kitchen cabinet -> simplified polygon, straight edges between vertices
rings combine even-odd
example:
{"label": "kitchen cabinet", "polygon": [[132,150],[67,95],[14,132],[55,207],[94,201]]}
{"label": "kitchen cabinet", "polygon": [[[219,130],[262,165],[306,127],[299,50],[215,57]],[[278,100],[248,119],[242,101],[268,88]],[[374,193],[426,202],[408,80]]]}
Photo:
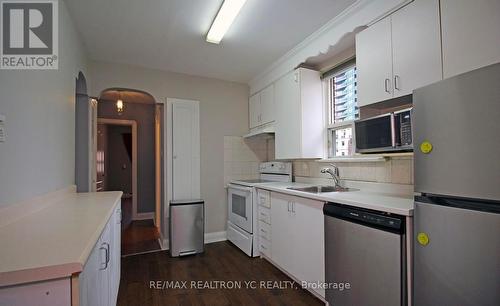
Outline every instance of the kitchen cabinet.
{"label": "kitchen cabinet", "polygon": [[38,282],[33,282],[28,284],[6,287],[0,289],[0,306],[24,306],[28,305],[45,306],[71,306],[71,281],[69,277],[60,279]]}
{"label": "kitchen cabinet", "polygon": [[250,129],[269,123],[274,121],[274,85],[270,85],[261,91],[255,94],[249,98],[249,125]]}
{"label": "kitchen cabinet", "polygon": [[324,139],[324,116],[323,111],[322,88],[319,72],[304,68],[299,68],[282,77],[274,84],[275,98],[275,153],[276,159],[286,159],[319,158],[323,157]]}
{"label": "kitchen cabinet", "polygon": [[271,258],[271,243],[272,239],[271,234],[272,234],[271,223],[271,205],[270,192],[268,191],[259,189],[257,192],[258,212],[259,215],[258,220],[258,228],[257,230],[258,234],[258,238],[259,250],[260,254]]}
{"label": "kitchen cabinet", "polygon": [[356,35],[356,60],[358,95],[358,106],[363,106],[372,103],[392,98],[391,84],[392,74],[392,56],[391,33],[391,23],[390,18],[385,18]]}
{"label": "kitchen cabinet", "polygon": [[111,245],[110,262],[111,280],[110,284],[111,286],[111,305],[117,305],[117,300],[119,287],[121,274],[121,221],[122,217],[121,206],[116,208],[112,217],[110,221],[111,225]]}
{"label": "kitchen cabinet", "polygon": [[[325,278],[324,253],[324,231],[323,202],[271,192],[271,240],[272,244],[271,253],[271,260],[299,281],[306,281],[311,283],[324,282]],[[325,290],[315,288],[314,290],[324,298]]]}
{"label": "kitchen cabinet", "polygon": [[356,58],[358,85],[358,105],[363,106],[389,99],[411,94],[414,89],[433,83],[442,79],[441,45],[440,27],[439,0],[415,0],[391,15],[379,21],[356,35]]}
{"label": "kitchen cabinet", "polygon": [[249,98],[249,128],[251,129],[256,127],[260,125],[261,107],[261,97],[260,92],[256,94],[255,94]]}
{"label": "kitchen cabinet", "polygon": [[271,122],[275,120],[274,115],[275,109],[274,85],[272,84],[261,91],[261,124],[266,124]]}
{"label": "kitchen cabinet", "polygon": [[441,17],[442,37],[443,59],[443,69],[444,77],[446,78],[472,70],[495,63],[500,62],[500,50],[498,34],[500,27],[500,1],[496,0],[479,0],[475,1],[465,0],[441,0]]}
{"label": "kitchen cabinet", "polygon": [[117,207],[103,230],[99,239],[91,252],[82,272],[79,274],[80,302],[80,306],[101,306],[116,305],[120,278],[120,261],[121,209]]}

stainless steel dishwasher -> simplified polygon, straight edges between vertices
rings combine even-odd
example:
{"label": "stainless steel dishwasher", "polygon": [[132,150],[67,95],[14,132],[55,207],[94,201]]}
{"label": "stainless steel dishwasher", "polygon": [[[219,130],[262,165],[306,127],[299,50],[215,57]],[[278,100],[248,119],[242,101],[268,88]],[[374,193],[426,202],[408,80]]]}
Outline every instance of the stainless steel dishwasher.
{"label": "stainless steel dishwasher", "polygon": [[326,300],[333,306],[397,306],[406,305],[405,234],[405,218],[387,213],[333,203],[328,203],[324,206],[325,230],[325,260]]}

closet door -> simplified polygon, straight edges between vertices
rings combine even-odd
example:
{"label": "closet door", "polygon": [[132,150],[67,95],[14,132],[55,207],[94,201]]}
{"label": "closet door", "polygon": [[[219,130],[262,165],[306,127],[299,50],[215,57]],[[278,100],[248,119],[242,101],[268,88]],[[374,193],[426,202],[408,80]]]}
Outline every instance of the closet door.
{"label": "closet door", "polygon": [[172,176],[173,200],[200,199],[200,138],[199,115],[199,102],[186,100],[172,99],[172,159],[172,164],[173,170]]}

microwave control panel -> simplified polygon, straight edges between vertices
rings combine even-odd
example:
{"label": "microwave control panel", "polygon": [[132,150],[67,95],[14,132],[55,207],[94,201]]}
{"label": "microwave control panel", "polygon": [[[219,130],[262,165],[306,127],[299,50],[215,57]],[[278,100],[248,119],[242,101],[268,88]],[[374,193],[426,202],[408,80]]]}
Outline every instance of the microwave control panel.
{"label": "microwave control panel", "polygon": [[402,145],[411,145],[412,143],[411,119],[411,113],[409,112],[406,112],[399,114],[400,122],[401,144]]}

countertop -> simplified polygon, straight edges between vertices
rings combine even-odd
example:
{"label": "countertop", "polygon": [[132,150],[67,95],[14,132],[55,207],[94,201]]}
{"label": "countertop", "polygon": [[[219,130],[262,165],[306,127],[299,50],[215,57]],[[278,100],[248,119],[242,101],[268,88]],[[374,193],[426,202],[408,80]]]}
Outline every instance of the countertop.
{"label": "countertop", "polygon": [[0,227],[0,287],[21,283],[67,277],[82,271],[87,259],[115,208],[121,201],[122,191],[114,192],[84,193],[72,193],[38,211],[26,215],[12,223]]}
{"label": "countertop", "polygon": [[331,202],[380,211],[406,216],[412,216],[414,205],[413,197],[409,195],[407,196],[384,194],[371,191],[356,190],[345,192],[311,193],[310,193],[287,189],[289,187],[301,187],[314,186],[313,184],[290,182],[270,182],[268,183],[257,184],[256,188],[307,198],[327,202]]}

